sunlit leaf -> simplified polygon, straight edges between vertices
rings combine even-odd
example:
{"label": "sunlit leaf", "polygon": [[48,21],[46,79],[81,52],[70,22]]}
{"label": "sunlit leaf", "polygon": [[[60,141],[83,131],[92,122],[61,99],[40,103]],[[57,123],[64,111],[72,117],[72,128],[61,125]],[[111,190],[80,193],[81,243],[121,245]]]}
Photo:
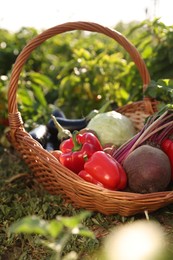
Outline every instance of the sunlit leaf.
{"label": "sunlit leaf", "polygon": [[11,233],[20,233],[37,234],[44,235],[46,236],[48,234],[47,229],[47,222],[36,216],[27,216],[16,222],[11,225],[9,231]]}
{"label": "sunlit leaf", "polygon": [[80,227],[79,232],[78,234],[84,237],[88,237],[94,239],[95,237],[94,233],[93,232],[86,228],[81,228]]}
{"label": "sunlit leaf", "polygon": [[44,93],[40,87],[40,86],[32,84],[31,86],[34,92],[35,97],[39,102],[42,106],[46,107],[47,105],[47,104]]}
{"label": "sunlit leaf", "polygon": [[75,216],[69,217],[59,217],[60,221],[64,224],[63,225],[69,228],[74,228],[78,226],[82,221],[91,215],[91,213],[87,211],[83,211],[85,212],[82,212],[79,214]]}
{"label": "sunlit leaf", "polygon": [[18,102],[24,105],[29,106],[33,106],[34,99],[33,94],[34,93],[30,90],[28,90],[21,88],[20,88],[18,92],[17,98]]}
{"label": "sunlit leaf", "polygon": [[47,226],[47,230],[51,236],[51,237],[55,238],[58,237],[58,236],[61,232],[63,229],[63,225],[61,221],[55,220],[53,220],[49,222]]}
{"label": "sunlit leaf", "polygon": [[51,78],[47,76],[40,73],[34,72],[30,72],[29,75],[30,76],[32,81],[38,85],[39,85],[45,88],[46,89],[51,89],[53,87],[53,83],[51,79],[49,79]]}

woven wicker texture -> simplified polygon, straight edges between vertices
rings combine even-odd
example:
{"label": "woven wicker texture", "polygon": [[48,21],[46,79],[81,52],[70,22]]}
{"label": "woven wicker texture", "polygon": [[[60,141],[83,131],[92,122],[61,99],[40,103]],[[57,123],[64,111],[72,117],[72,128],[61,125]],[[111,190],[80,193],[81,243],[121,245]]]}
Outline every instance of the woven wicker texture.
{"label": "woven wicker texture", "polygon": [[[139,53],[133,44],[128,41],[122,34],[116,31],[98,24],[89,22],[70,22],[64,24],[58,25],[47,30],[38,35],[29,42],[20,53],[13,67],[10,82],[8,96],[8,106],[10,130],[9,136],[12,144],[22,157],[30,168],[38,182],[51,194],[62,194],[66,200],[70,202],[76,207],[100,212],[107,215],[117,213],[123,216],[128,216],[143,212],[146,210],[152,212],[173,202],[173,192],[169,191],[149,194],[140,194],[127,192],[111,191],[86,182],[77,175],[61,165],[58,161],[27,133],[24,127],[21,113],[18,111],[17,98],[16,99],[19,78],[23,67],[29,56],[34,49],[48,39],[56,35],[73,30],[82,30],[100,33],[105,35],[113,39],[117,42],[127,51],[134,62],[138,70],[142,80],[143,88],[144,92],[150,81],[150,76],[145,64]],[[156,101],[144,96],[143,100],[129,104],[119,108],[118,111],[127,116],[133,121],[135,127],[140,130],[143,126],[145,118],[152,114],[156,111]]]}

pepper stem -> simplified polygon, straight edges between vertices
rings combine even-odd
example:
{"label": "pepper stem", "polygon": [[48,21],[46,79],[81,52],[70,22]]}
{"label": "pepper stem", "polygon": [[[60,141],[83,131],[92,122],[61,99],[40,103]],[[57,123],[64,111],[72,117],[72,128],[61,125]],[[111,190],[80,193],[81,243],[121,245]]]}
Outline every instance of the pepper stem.
{"label": "pepper stem", "polygon": [[88,155],[86,153],[83,157],[84,161],[86,162],[88,159]]}
{"label": "pepper stem", "polygon": [[54,123],[56,128],[57,128],[58,132],[57,136],[58,140],[62,141],[62,140],[70,138],[72,136],[71,132],[67,129],[64,129],[59,123],[56,119],[55,116],[51,115],[51,117]]}
{"label": "pepper stem", "polygon": [[80,144],[77,140],[77,134],[80,133],[76,130],[75,130],[72,135],[72,139],[74,147],[73,147],[72,151],[77,151],[81,150],[82,146],[82,144]]}

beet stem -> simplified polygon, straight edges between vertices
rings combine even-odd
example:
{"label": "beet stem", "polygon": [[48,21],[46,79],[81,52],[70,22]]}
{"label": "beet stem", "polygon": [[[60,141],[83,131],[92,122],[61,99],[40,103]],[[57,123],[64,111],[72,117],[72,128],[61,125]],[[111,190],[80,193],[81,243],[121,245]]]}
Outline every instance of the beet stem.
{"label": "beet stem", "polygon": [[117,149],[112,155],[118,162],[122,163],[123,160],[135,149],[146,141],[149,140],[147,141],[157,140],[158,144],[172,132],[173,132],[173,121],[172,123],[173,117],[173,110],[168,108],[165,112],[163,108],[162,110],[148,118],[143,128],[133,137],[124,144]]}

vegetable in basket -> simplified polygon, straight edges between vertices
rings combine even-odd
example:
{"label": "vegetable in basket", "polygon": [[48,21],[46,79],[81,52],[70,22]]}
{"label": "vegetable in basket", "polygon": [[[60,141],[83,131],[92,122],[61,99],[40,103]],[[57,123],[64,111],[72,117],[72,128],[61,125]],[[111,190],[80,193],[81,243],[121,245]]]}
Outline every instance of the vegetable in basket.
{"label": "vegetable in basket", "polygon": [[95,131],[102,145],[103,146],[107,144],[112,144],[117,146],[121,145],[134,136],[136,132],[132,122],[129,118],[113,110],[111,111],[97,114],[96,116],[91,119],[87,126],[87,129]]}
{"label": "vegetable in basket", "polygon": [[171,167],[171,179],[173,182],[173,142],[172,140],[168,138],[169,139],[165,139],[161,144],[161,148],[167,155],[170,161]]}
{"label": "vegetable in basket", "polygon": [[[164,140],[168,139],[173,132],[173,110],[171,106],[167,105],[159,111],[154,114],[147,119],[145,124],[141,131],[136,134],[132,139],[128,141],[117,149],[111,154],[125,169],[132,185],[131,187],[134,191],[139,192],[152,192],[159,191],[163,190],[167,188],[171,179],[171,163],[170,157],[167,156],[163,148]],[[140,148],[144,151],[145,144],[146,145],[150,146],[150,150],[155,148],[155,150],[152,154],[148,152],[141,156],[137,156],[138,149]],[[135,183],[139,182],[139,178],[133,173],[137,172],[142,175],[142,167],[144,177],[140,178],[141,182],[138,188],[133,186],[133,180],[135,179]],[[146,180],[148,177],[148,181],[152,182],[153,186],[152,188],[148,185]],[[131,164],[127,161],[131,159]],[[142,183],[142,178],[146,179]],[[131,177],[135,175],[134,179]],[[157,174],[155,173],[157,168]],[[143,186],[145,181],[145,187]],[[151,178],[154,174],[153,179]],[[142,184],[143,188],[140,186]],[[155,157],[158,155],[158,158]],[[141,166],[142,161],[143,165]]]}
{"label": "vegetable in basket", "polygon": [[[59,144],[58,140],[56,140],[54,136],[49,130],[48,126],[43,124],[40,124],[29,132],[29,133],[32,137],[34,139],[40,143],[45,149],[49,151],[54,149],[58,148]],[[57,108],[53,110],[52,114],[53,116],[57,116],[65,118],[65,116],[63,112],[58,108]]]}
{"label": "vegetable in basket", "polygon": [[[88,119],[86,117],[78,119],[72,119],[57,117],[55,117],[57,121],[62,127],[71,131],[72,133],[74,130],[78,130],[78,131],[86,127],[88,122]],[[53,134],[56,135],[58,134],[58,131],[54,124],[53,120],[51,119],[50,119],[47,126],[48,126],[49,131]]]}
{"label": "vegetable in basket", "polygon": [[87,132],[79,133],[78,131],[74,131],[72,135],[73,136],[68,139],[63,141],[60,145],[60,150],[62,153],[59,158],[59,161],[66,167],[76,173],[79,173],[84,167],[85,161],[91,157],[93,153],[97,151],[104,150],[103,149],[98,139],[94,134],[90,132],[85,131]]}
{"label": "vegetable in basket", "polygon": [[59,149],[60,142],[57,138],[57,137],[53,135],[52,136],[49,132],[46,144],[44,145],[44,149],[45,149],[50,152],[51,151]]}
{"label": "vegetable in basket", "polygon": [[44,148],[48,151],[58,150],[60,144],[62,141],[67,139],[71,137],[71,132],[67,129],[63,128],[60,123],[56,120],[56,116],[57,114],[63,118],[63,113],[61,116],[61,110],[57,110],[59,109],[55,110],[51,116],[52,124],[54,124],[54,128],[56,129],[56,134],[50,130],[51,129],[47,126],[49,134],[47,139],[47,143],[46,143]]}
{"label": "vegetable in basket", "polygon": [[[71,133],[72,132],[76,130],[78,131],[85,128],[90,120],[96,116],[97,114],[105,112],[107,108],[110,104],[110,101],[107,101],[98,111],[97,109],[93,109],[88,115],[82,118],[74,119],[67,118],[62,116],[61,115],[58,110],[57,113],[52,114],[54,115],[56,120],[64,129],[68,129]],[[58,130],[54,123],[54,120],[51,118],[48,123],[47,126],[51,134],[56,135],[58,134]]]}
{"label": "vegetable in basket", "polygon": [[108,154],[103,151],[97,151],[85,162],[84,166],[84,170],[81,170],[78,175],[85,180],[89,182],[108,189],[113,190],[121,190],[125,189],[127,182],[127,177],[125,172],[121,165],[114,159]]}
{"label": "vegetable in basket", "polygon": [[70,138],[72,136],[70,131],[67,129],[66,129],[59,123],[54,115],[51,115],[52,120],[54,125],[57,130],[57,136],[56,134],[57,139],[61,142],[60,143],[64,140]]}
{"label": "vegetable in basket", "polygon": [[170,162],[168,157],[161,149],[144,144],[137,148],[127,156],[123,163],[123,167],[127,175],[128,181],[128,185],[131,191],[136,192],[143,193],[147,193],[163,191],[167,188],[170,183],[171,179],[171,169]]}
{"label": "vegetable in basket", "polygon": [[58,107],[57,107],[52,111],[52,115],[56,117],[65,118],[66,118],[66,116],[62,110]]}
{"label": "vegetable in basket", "polygon": [[151,116],[147,118],[147,119],[143,128],[131,139],[122,145],[111,154],[116,160],[122,164],[126,157],[134,150],[138,147],[144,144],[149,143],[156,146],[160,146],[162,142],[170,136],[173,132],[173,106],[169,105],[164,106],[162,109]]}
{"label": "vegetable in basket", "polygon": [[46,125],[41,125],[43,124],[39,125],[30,131],[29,133],[32,137],[34,139],[37,141],[43,146],[46,144],[48,135],[48,130]]}

